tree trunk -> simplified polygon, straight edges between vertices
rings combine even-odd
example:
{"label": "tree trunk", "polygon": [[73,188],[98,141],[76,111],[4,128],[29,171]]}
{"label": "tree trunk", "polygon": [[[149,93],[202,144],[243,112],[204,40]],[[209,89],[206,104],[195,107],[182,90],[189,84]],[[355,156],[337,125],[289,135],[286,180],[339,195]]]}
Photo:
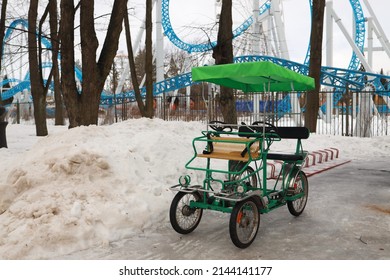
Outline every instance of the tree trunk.
{"label": "tree trunk", "polygon": [[146,117],[153,118],[153,62],[152,39],[152,28],[153,30],[152,21],[152,6],[153,8],[152,0],[146,0],[146,7],[145,34],[146,32],[145,39],[145,46],[146,50],[145,63],[145,68],[146,78],[145,82],[146,90]]}
{"label": "tree trunk", "polygon": [[139,70],[137,74],[136,58],[135,59],[132,47],[130,27],[128,16],[126,13],[124,20],[128,56],[130,68],[131,79],[133,86],[136,101],[137,101],[138,108],[142,117],[153,118],[154,114],[153,107],[153,65],[152,42],[152,1],[147,0],[146,13],[146,18],[145,23],[146,31],[145,46],[146,44],[144,64],[146,78],[145,82],[146,90],[146,99],[145,104],[142,98],[139,86],[138,78]]}
{"label": "tree trunk", "polygon": [[[3,48],[4,44],[5,28],[6,11],[7,7],[7,0],[3,0],[1,6],[0,26],[0,74],[1,76],[2,62]],[[0,108],[2,105],[2,97],[0,93]]]}
{"label": "tree trunk", "polygon": [[130,67],[131,80],[132,82],[136,100],[141,116],[144,117],[146,116],[146,112],[145,105],[142,100],[137,77],[137,73],[135,64],[135,60],[133,50],[131,39],[131,34],[128,16],[128,14],[126,14],[124,18],[125,32],[126,42],[128,54],[128,58]]}
{"label": "tree trunk", "polygon": [[28,45],[30,76],[31,88],[31,92],[33,100],[34,110],[34,114],[36,129],[36,136],[45,136],[48,134],[46,122],[46,91],[43,81],[41,64],[39,63],[40,49],[40,45],[38,42],[36,32],[36,28],[38,9],[38,0],[31,0],[28,15],[28,25],[29,23],[28,32]]}
{"label": "tree trunk", "polygon": [[[223,0],[222,5],[220,16],[217,44],[213,50],[213,57],[215,60],[215,64],[222,64],[233,63],[233,52],[232,41],[233,37],[232,28],[232,0]],[[235,98],[233,93],[233,89],[221,86],[220,89],[219,103],[222,114],[225,122],[231,124],[237,124],[237,115],[236,111]]]}
{"label": "tree trunk", "polygon": [[64,125],[64,115],[63,104],[60,81],[58,60],[59,46],[58,26],[57,22],[58,18],[57,4],[57,0],[50,0],[49,3],[50,25],[51,40],[52,50],[52,66],[54,85],[55,109],[55,125]]}
{"label": "tree trunk", "polygon": [[69,123],[69,128],[75,127],[80,125],[80,117],[78,113],[79,109],[79,99],[81,99],[80,95],[78,92],[75,77],[75,65],[74,42],[74,30],[75,10],[73,0],[62,0],[60,5],[61,9],[60,37],[61,43],[60,47],[61,53],[61,89],[68,115]]}
{"label": "tree trunk", "polygon": [[100,97],[99,89],[104,82],[100,73],[96,60],[97,55],[96,54],[98,46],[98,41],[95,30],[94,23],[94,0],[84,0],[80,2],[80,29],[81,41],[82,63],[83,76],[82,85],[81,104],[83,110],[79,112],[81,119],[80,125],[88,125],[93,124],[97,125],[98,117],[98,112]]}
{"label": "tree trunk", "polygon": [[[101,93],[118,48],[120,34],[122,30],[122,23],[126,8],[127,0],[115,0],[114,3],[106,36],[99,59],[96,63],[98,43],[94,25],[94,0],[84,0],[80,2],[80,27],[83,77],[82,84],[82,94],[77,94],[76,87],[74,71],[74,54],[73,45],[74,11],[73,0],[61,0],[61,15],[66,17],[66,23],[62,16],[61,22],[62,46],[61,51],[65,50],[67,57],[66,63],[62,57],[62,65],[66,64],[67,71],[72,71],[72,74],[67,73],[65,77],[62,73],[63,83],[62,87],[66,107],[68,112],[70,123],[70,128],[82,125],[98,125],[98,113]],[[69,36],[68,32],[73,32],[69,42],[63,41]],[[67,85],[70,88],[66,89]]]}
{"label": "tree trunk", "polygon": [[317,121],[319,106],[319,93],[321,85],[320,75],[321,77],[322,53],[323,25],[325,4],[325,0],[318,0],[313,2],[312,9],[312,24],[311,28],[310,49],[310,55],[309,76],[315,79],[315,89],[307,93],[307,100],[305,116],[305,126],[312,132],[316,132]]}

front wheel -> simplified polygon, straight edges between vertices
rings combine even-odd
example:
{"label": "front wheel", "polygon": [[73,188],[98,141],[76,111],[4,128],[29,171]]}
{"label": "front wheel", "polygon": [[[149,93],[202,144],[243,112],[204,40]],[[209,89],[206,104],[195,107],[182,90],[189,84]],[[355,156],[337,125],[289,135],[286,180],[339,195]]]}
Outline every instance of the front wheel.
{"label": "front wheel", "polygon": [[260,205],[258,200],[253,197],[248,198],[239,202],[234,206],[230,217],[229,228],[230,235],[231,239],[235,246],[239,248],[246,248],[251,245],[255,238],[257,234],[260,222],[260,216],[259,211]]}
{"label": "front wheel", "polygon": [[199,208],[190,208],[190,201],[201,201],[201,193],[197,192],[192,193],[178,192],[172,201],[170,209],[170,221],[172,226],[175,231],[181,234],[187,234],[193,231],[198,225],[202,217],[203,209]]}
{"label": "front wheel", "polygon": [[287,201],[287,203],[288,209],[291,214],[295,216],[299,216],[304,210],[307,202],[308,196],[308,182],[306,174],[302,171],[299,171],[291,185],[288,190],[289,195],[294,195],[294,196],[302,193],[303,195],[299,198],[295,200],[291,201]]}

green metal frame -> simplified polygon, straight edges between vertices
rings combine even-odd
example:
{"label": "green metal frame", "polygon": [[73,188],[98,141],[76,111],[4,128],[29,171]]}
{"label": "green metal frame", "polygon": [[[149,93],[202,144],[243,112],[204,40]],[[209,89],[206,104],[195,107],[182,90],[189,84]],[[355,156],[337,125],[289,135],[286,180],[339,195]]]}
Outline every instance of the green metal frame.
{"label": "green metal frame", "polygon": [[[287,195],[288,188],[294,183],[301,169],[307,155],[307,152],[303,150],[301,139],[297,139],[295,154],[303,155],[303,160],[287,160],[283,162],[281,170],[274,184],[268,188],[269,183],[267,177],[267,155],[273,142],[282,140],[276,133],[248,133],[248,137],[247,141],[238,141],[238,132],[218,132],[202,131],[202,136],[194,138],[192,142],[194,153],[193,157],[186,163],[185,167],[190,170],[205,171],[205,177],[201,186],[178,185],[171,187],[179,191],[204,193],[202,201],[191,201],[190,207],[214,210],[227,213],[231,213],[235,203],[250,196],[256,196],[260,199],[262,206],[259,213],[267,213],[276,208],[285,205],[287,201],[292,201],[304,196],[303,192],[297,195]],[[205,157],[206,162],[205,167],[193,166],[195,160],[202,151],[198,148],[202,145],[209,151],[211,144],[219,142],[224,143],[241,144],[245,144],[248,151],[250,150],[250,146],[257,142],[260,148],[258,156],[254,158],[248,152],[248,157],[247,161],[241,161],[236,169],[231,169],[231,161],[227,160],[227,169],[219,169],[211,168],[211,162],[216,158]],[[248,167],[251,163],[255,163],[256,167],[253,172],[246,175],[235,181],[235,177],[242,174]],[[253,176],[256,176],[259,187],[254,187],[244,183]],[[217,179],[213,177],[213,173],[218,173],[227,174],[227,181]],[[213,188],[212,183],[221,185],[220,191],[216,192]],[[223,140],[217,139],[224,136],[237,136],[230,139],[223,138]],[[211,132],[213,138],[209,137]]]}

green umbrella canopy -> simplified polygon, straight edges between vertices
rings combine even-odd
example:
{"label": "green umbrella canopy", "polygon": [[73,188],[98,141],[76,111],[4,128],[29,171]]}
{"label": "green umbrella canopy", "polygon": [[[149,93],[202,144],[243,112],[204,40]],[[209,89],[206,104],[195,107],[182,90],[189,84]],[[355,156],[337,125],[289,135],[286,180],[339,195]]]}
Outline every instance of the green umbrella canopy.
{"label": "green umbrella canopy", "polygon": [[192,68],[192,81],[205,81],[231,88],[243,90],[243,92],[288,91],[305,91],[315,89],[315,82],[313,78],[298,73],[267,61],[262,61],[258,62],[251,62],[228,64],[217,65],[198,67]]}

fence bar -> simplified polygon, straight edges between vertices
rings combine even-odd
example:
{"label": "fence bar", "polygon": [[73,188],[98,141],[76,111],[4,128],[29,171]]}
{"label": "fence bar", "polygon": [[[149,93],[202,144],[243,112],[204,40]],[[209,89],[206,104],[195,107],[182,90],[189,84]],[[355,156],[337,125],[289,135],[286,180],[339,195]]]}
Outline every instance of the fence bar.
{"label": "fence bar", "polygon": [[[384,92],[376,93],[372,91],[358,92],[349,91],[341,95],[331,91],[322,91],[320,97],[319,112],[317,122],[317,134],[368,137],[389,135],[390,101],[390,92]],[[167,121],[197,121],[205,123],[214,120],[222,121],[223,117],[219,109],[218,94],[213,91],[209,94],[178,94],[175,98],[166,93],[155,97],[155,115]],[[291,107],[291,95],[286,93],[269,93],[260,97],[258,106],[260,115],[254,116],[254,94],[242,94],[236,93],[236,107],[238,119],[238,123],[244,122],[250,124],[257,120],[264,120],[278,126],[296,126],[296,120],[301,120],[303,125],[305,109],[296,110]],[[103,125],[126,120],[130,118],[141,118],[136,102],[122,97],[107,105],[101,105],[99,112],[99,124]],[[7,106],[6,120],[11,124],[20,123],[26,123],[33,118],[33,103],[17,102]],[[54,118],[55,114],[54,102],[47,102],[47,119]],[[295,99],[301,107],[305,105],[305,94],[297,93],[290,93],[295,95]]]}

